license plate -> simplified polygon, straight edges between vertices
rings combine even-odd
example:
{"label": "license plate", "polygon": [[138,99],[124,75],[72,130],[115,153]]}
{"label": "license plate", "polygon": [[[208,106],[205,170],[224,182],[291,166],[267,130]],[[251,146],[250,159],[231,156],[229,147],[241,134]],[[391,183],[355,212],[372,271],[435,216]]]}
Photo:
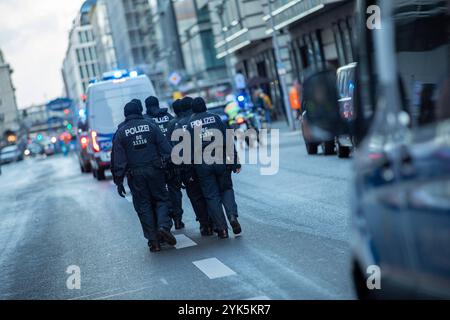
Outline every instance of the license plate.
{"label": "license plate", "polygon": [[100,157],[101,161],[104,162],[109,162],[111,159],[111,153],[109,152],[105,153],[102,153]]}

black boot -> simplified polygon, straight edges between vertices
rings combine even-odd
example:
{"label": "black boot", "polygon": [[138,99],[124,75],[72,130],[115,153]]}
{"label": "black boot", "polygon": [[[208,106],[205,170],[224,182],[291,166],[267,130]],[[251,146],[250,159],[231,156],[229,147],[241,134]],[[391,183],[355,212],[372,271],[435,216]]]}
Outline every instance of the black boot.
{"label": "black boot", "polygon": [[161,247],[159,243],[159,241],[155,241],[157,240],[153,241],[148,241],[148,245],[150,249],[150,252],[157,252],[161,251]]}
{"label": "black boot", "polygon": [[200,228],[200,232],[202,236],[212,236],[213,234],[213,230],[212,226],[208,225],[201,225]]}
{"label": "black boot", "polygon": [[224,229],[222,230],[218,230],[218,233],[217,231],[219,239],[225,239],[229,238],[228,231],[229,230]]}
{"label": "black boot", "polygon": [[176,230],[179,230],[185,228],[185,224],[183,222],[181,218],[177,218],[175,219],[174,220],[174,225]]}
{"label": "black boot", "polygon": [[159,234],[164,241],[168,244],[172,246],[176,245],[177,242],[176,239],[170,231],[164,229],[160,229],[159,232]]}
{"label": "black boot", "polygon": [[237,235],[241,233],[242,231],[240,224],[238,221],[236,216],[232,216],[229,221],[232,228],[234,234]]}

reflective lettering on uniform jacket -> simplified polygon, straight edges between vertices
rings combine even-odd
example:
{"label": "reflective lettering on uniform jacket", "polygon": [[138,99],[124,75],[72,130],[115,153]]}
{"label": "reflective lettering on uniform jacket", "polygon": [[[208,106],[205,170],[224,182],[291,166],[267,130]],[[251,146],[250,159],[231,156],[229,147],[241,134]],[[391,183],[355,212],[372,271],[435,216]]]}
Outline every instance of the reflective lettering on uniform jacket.
{"label": "reflective lettering on uniform jacket", "polygon": [[152,118],[155,123],[157,124],[163,134],[166,135],[168,131],[167,125],[170,120],[169,116],[167,115],[159,117],[154,117]]}
{"label": "reflective lettering on uniform jacket", "polygon": [[154,117],[153,119],[157,124],[166,123],[170,121],[170,120],[169,116],[165,115],[167,116],[158,117]]}
{"label": "reflective lettering on uniform jacket", "polygon": [[216,120],[214,116],[213,116],[205,118],[196,120],[191,122],[191,128],[193,128],[205,125],[212,124],[216,123]]}
{"label": "reflective lettering on uniform jacket", "polygon": [[[134,141],[132,141],[134,147],[145,146],[147,143],[148,142],[146,138],[141,135],[136,135]],[[137,149],[139,149],[138,147]]]}
{"label": "reflective lettering on uniform jacket", "polygon": [[150,132],[150,126],[148,125],[140,125],[136,127],[130,127],[132,128],[125,129],[125,134],[127,137],[131,135],[134,135],[145,132]]}

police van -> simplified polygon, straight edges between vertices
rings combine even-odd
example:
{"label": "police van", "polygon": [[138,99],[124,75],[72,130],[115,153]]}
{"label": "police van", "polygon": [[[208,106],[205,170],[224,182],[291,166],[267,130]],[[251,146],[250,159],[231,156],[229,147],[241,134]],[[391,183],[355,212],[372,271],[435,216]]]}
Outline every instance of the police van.
{"label": "police van", "polygon": [[88,89],[87,94],[86,110],[87,114],[87,125],[89,136],[89,144],[87,150],[94,178],[101,180],[105,180],[105,170],[110,169],[112,142],[113,136],[118,126],[124,119],[123,109],[126,103],[133,99],[139,99],[143,103],[148,96],[155,95],[154,87],[148,77],[144,75],[138,75],[136,71],[129,72],[125,70],[120,70],[103,74],[102,81],[91,83]]}

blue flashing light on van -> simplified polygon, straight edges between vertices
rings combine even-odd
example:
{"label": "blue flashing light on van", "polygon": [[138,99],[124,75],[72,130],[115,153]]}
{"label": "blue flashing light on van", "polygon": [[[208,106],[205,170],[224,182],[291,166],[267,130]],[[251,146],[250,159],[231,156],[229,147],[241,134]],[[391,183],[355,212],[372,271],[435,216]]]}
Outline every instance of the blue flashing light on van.
{"label": "blue flashing light on van", "polygon": [[139,72],[136,70],[129,71],[125,69],[120,69],[122,70],[115,70],[103,73],[101,81],[106,81],[116,79],[116,80],[126,78],[137,78],[135,77],[139,76]]}

